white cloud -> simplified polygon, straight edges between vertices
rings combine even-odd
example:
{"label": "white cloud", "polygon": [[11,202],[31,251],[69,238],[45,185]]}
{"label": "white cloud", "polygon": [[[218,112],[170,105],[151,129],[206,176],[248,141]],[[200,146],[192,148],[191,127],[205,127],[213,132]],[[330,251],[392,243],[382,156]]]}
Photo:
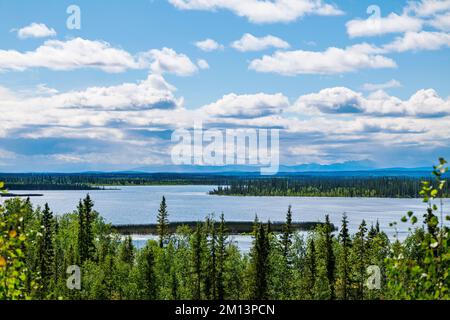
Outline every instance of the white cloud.
{"label": "white cloud", "polygon": [[318,51],[306,51],[302,50],[292,51],[278,51],[270,56],[265,54],[262,58],[251,61],[249,68],[259,72],[270,72],[285,75],[312,74],[332,74],[350,72],[360,69],[395,68],[396,64],[392,59],[372,53],[378,49],[365,44],[348,47],[344,49],[331,47],[322,52]]}
{"label": "white cloud", "polygon": [[289,43],[275,36],[269,35],[262,37],[256,37],[251,34],[247,33],[242,36],[240,40],[235,41],[230,45],[236,50],[244,52],[249,51],[257,51],[264,50],[268,48],[273,48],[286,49],[290,47]]}
{"label": "white cloud", "polygon": [[57,94],[59,91],[56,89],[48,87],[46,84],[39,84],[38,86],[37,84],[36,90],[38,94],[42,94],[46,95],[53,94]]}
{"label": "white cloud", "polygon": [[[376,157],[383,149],[383,157],[390,152],[402,152],[406,147],[415,150],[409,156],[416,156],[439,145],[446,146],[445,141],[450,134],[450,104],[449,99],[443,99],[432,89],[420,90],[405,101],[380,91],[365,95],[343,87],[327,88],[316,93],[302,95],[290,109],[289,99],[282,94],[239,94],[231,93],[212,103],[196,109],[185,109],[182,105],[183,101],[174,97],[175,88],[169,84],[159,75],[151,75],[148,79],[135,83],[125,83],[108,87],[92,87],[84,90],[24,97],[16,92],[0,87],[0,137],[14,137],[30,144],[36,151],[42,138],[54,138],[58,146],[64,143],[64,148],[50,148],[50,154],[31,156],[11,153],[11,150],[0,150],[0,160],[4,158],[3,168],[14,161],[15,165],[21,161],[28,165],[32,160],[33,166],[66,163],[85,163],[99,166],[105,171],[103,164],[113,164],[129,170],[130,163],[153,164],[157,162],[168,163],[170,152],[170,141],[161,137],[160,131],[171,130],[176,127],[189,128],[197,121],[203,121],[204,128],[281,128],[281,161],[334,163],[338,161],[358,160]],[[294,112],[285,114],[284,110]]]}
{"label": "white cloud", "polygon": [[207,61],[203,59],[198,59],[197,62],[198,67],[201,69],[209,69],[210,67]]}
{"label": "white cloud", "polygon": [[401,52],[408,51],[431,50],[436,50],[440,49],[445,46],[450,47],[450,34],[446,33],[438,32],[433,32],[423,31],[419,32],[407,32],[402,36],[397,38],[392,42],[382,47],[385,52]]}
{"label": "white cloud", "polygon": [[225,47],[214,40],[212,39],[207,38],[209,39],[202,40],[195,43],[196,47],[203,51],[209,52],[212,51],[219,50],[223,50],[224,48]]}
{"label": "white cloud", "polygon": [[429,24],[437,29],[445,31],[450,31],[450,12],[447,12],[447,13],[440,15],[435,16],[430,22],[429,20]]}
{"label": "white cloud", "polygon": [[150,70],[154,73],[160,74],[167,73],[172,73],[181,76],[188,76],[193,74],[197,72],[198,70],[197,66],[184,54],[177,53],[172,49],[164,47],[164,48],[160,50],[156,49],[151,50],[141,56],[145,59],[149,57],[151,61],[150,66]]}
{"label": "white cloud", "polygon": [[3,129],[9,130],[21,128],[44,126],[47,133],[54,126],[58,132],[64,131],[64,127],[82,128],[88,126],[105,126],[108,130],[108,124],[113,123],[120,125],[143,125],[150,123],[155,120],[157,124],[160,110],[172,110],[166,114],[167,119],[174,116],[177,109],[182,109],[183,99],[174,97],[175,88],[164,80],[160,75],[149,75],[147,79],[136,83],[125,83],[118,85],[106,87],[90,87],[84,90],[33,96],[33,97],[24,96],[7,90],[0,90],[0,119]]}
{"label": "white cloud", "polygon": [[411,12],[419,16],[423,16],[424,17],[433,15],[440,12],[450,10],[450,0],[423,0],[421,1],[410,1],[405,9],[406,12],[411,13]]}
{"label": "white cloud", "polygon": [[41,23],[32,23],[29,25],[14,31],[17,31],[17,35],[20,39],[33,38],[38,38],[51,37],[56,36],[56,31],[52,28],[47,27],[45,24]]}
{"label": "white cloud", "polygon": [[227,118],[255,118],[278,114],[282,113],[284,109],[289,106],[289,99],[280,93],[274,94],[267,94],[261,93],[255,94],[239,95],[232,93],[224,96],[219,100],[201,108],[201,110],[212,116]]}
{"label": "white cloud", "polygon": [[52,40],[47,40],[43,44],[33,51],[21,52],[14,50],[0,50],[0,71],[6,71],[10,70],[19,71],[23,71],[32,68],[47,68],[53,70],[57,70],[64,71],[84,68],[97,69],[107,72],[114,73],[123,72],[130,69],[145,69],[149,68],[153,73],[172,73],[182,76],[192,75],[198,71],[197,67],[186,55],[178,53],[169,48],[164,48],[160,50],[156,49],[134,55],[122,49],[112,47],[109,43],[102,41],[95,41],[78,38],[66,41]]}
{"label": "white cloud", "polygon": [[350,37],[375,36],[391,33],[403,33],[409,31],[421,31],[424,20],[406,15],[399,15],[392,13],[386,17],[372,18],[372,17],[365,20],[357,19],[346,22],[347,32]]}
{"label": "white cloud", "polygon": [[324,3],[322,0],[276,0],[272,1],[258,0],[170,0],[168,1],[178,9],[187,10],[204,10],[211,11],[223,9],[231,11],[238,16],[245,17],[252,23],[260,23],[291,22],[306,15],[313,15],[332,16],[341,15],[344,13],[333,5]]}
{"label": "white cloud", "polygon": [[86,40],[81,38],[76,38],[68,41],[48,40],[34,51],[21,52],[14,50],[0,50],[0,71],[11,70],[22,71],[31,68],[46,68],[54,70],[72,70],[82,68],[90,68],[99,69],[108,72],[122,72],[128,69],[134,69],[139,68],[139,63],[127,52],[121,49],[112,48],[108,42]]}
{"label": "white cloud", "polygon": [[311,114],[316,112],[328,114],[338,114],[359,113],[363,111],[362,106],[362,102],[363,98],[361,94],[344,87],[337,87],[331,88],[324,89],[317,93],[306,94],[298,98],[297,102],[295,103],[294,110]]}
{"label": "white cloud", "polygon": [[393,88],[401,87],[401,83],[398,81],[394,79],[391,80],[384,83],[372,84],[374,83],[365,83],[362,87],[363,90],[368,91],[372,91],[383,90]]}
{"label": "white cloud", "polygon": [[130,110],[161,109],[172,109],[177,107],[180,103],[173,95],[175,88],[169,84],[160,75],[149,75],[146,80],[135,83],[126,83],[114,86],[106,87],[91,87],[82,91],[72,91],[54,95],[49,99],[43,99],[31,100],[29,103],[42,106],[46,105],[53,106],[60,108],[98,108],[102,110]]}
{"label": "white cloud", "polygon": [[344,87],[336,87],[324,89],[316,93],[307,94],[299,97],[292,108],[293,111],[308,114],[350,114],[394,116],[429,117],[440,117],[450,115],[450,99],[443,100],[434,89],[423,89],[418,91],[407,100],[402,100],[394,96],[390,96],[382,91],[377,91],[366,97],[360,93]]}

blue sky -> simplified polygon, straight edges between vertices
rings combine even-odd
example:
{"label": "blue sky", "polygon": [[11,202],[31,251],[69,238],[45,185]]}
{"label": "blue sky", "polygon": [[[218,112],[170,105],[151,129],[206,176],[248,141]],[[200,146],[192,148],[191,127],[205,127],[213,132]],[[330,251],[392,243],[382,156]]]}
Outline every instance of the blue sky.
{"label": "blue sky", "polygon": [[[70,1],[0,1],[0,171],[50,171],[117,170],[170,163],[170,134],[175,128],[192,126],[192,120],[201,120],[209,128],[280,127],[280,157],[283,164],[321,163],[328,164],[350,161],[370,161],[376,167],[411,166],[428,166],[436,157],[449,155],[450,84],[450,0],[398,1],[355,1],[277,0],[270,3],[254,0],[202,0]],[[81,13],[81,29],[67,29],[67,6],[77,4]]]}

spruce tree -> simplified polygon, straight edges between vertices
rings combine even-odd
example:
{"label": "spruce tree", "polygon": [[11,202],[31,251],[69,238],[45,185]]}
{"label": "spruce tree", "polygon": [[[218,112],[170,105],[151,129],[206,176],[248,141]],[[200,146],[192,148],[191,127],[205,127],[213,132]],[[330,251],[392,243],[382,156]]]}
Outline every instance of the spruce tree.
{"label": "spruce tree", "polygon": [[363,220],[359,227],[358,231],[355,235],[354,246],[353,245],[355,262],[354,264],[357,283],[356,299],[360,300],[364,299],[364,287],[366,275],[366,270],[367,250],[366,246],[367,244],[366,234],[367,232],[367,228],[365,220]]}
{"label": "spruce tree", "polygon": [[335,286],[334,288],[335,280],[335,270],[336,260],[333,248],[333,226],[330,222],[329,215],[326,215],[324,228],[323,229],[325,244],[325,260],[327,275],[331,293],[331,299],[335,299]]}
{"label": "spruce tree", "polygon": [[126,263],[127,264],[132,265],[134,260],[134,247],[131,236],[127,236],[122,243],[120,254],[120,260]]}
{"label": "spruce tree", "polygon": [[270,269],[269,262],[270,249],[269,236],[269,224],[266,229],[263,224],[259,223],[256,231],[254,245],[252,251],[252,262],[254,270],[254,276],[252,290],[252,299],[257,300],[264,300],[268,299],[268,289],[269,267]]}
{"label": "spruce tree", "polygon": [[168,213],[167,209],[166,200],[164,196],[163,195],[159,210],[158,211],[157,219],[158,227],[157,225],[157,230],[159,237],[159,246],[162,248],[164,245],[164,241],[167,239],[168,235],[169,228]]}
{"label": "spruce tree", "polygon": [[216,222],[212,219],[207,222],[209,222],[209,252],[208,271],[209,269],[208,276],[208,285],[206,288],[208,298],[215,300],[217,299],[217,241]]}
{"label": "spruce tree", "polygon": [[80,264],[82,264],[86,259],[87,253],[85,237],[85,219],[84,208],[82,200],[80,198],[80,200],[77,207],[78,225],[78,236],[77,240],[78,248],[78,259]]}
{"label": "spruce tree", "polygon": [[41,233],[42,235],[39,240],[38,247],[38,252],[39,266],[41,277],[42,287],[44,295],[48,295],[48,290],[53,279],[55,263],[54,238],[54,221],[53,214],[50,209],[47,203],[46,203],[43,210],[40,223],[41,225]]}
{"label": "spruce tree", "polygon": [[338,271],[340,282],[339,298],[346,301],[349,297],[349,293],[351,285],[351,280],[350,276],[351,272],[351,268],[349,260],[349,257],[351,245],[351,240],[348,228],[348,224],[347,215],[344,213],[343,215],[341,229],[339,235],[339,239],[340,247]]}
{"label": "spruce tree", "polygon": [[224,288],[224,277],[225,267],[226,253],[227,233],[224,216],[222,212],[218,229],[217,240],[217,283],[216,287],[217,287],[217,300],[223,300],[225,295]]}
{"label": "spruce tree", "polygon": [[85,237],[87,252],[87,259],[92,259],[94,255],[95,251],[94,238],[94,232],[93,228],[94,220],[94,212],[93,210],[94,204],[88,193],[86,197],[83,201],[84,212],[85,218]]}
{"label": "spruce tree", "polygon": [[292,236],[293,232],[292,227],[292,216],[291,205],[289,205],[288,210],[286,216],[286,221],[284,225],[283,226],[281,244],[282,242],[282,251],[283,255],[289,265],[290,260],[289,258],[290,249],[292,242]]}
{"label": "spruce tree", "polygon": [[143,289],[142,293],[142,297],[146,300],[153,300],[157,299],[158,295],[157,277],[156,276],[155,266],[156,262],[154,250],[152,247],[147,245],[142,252],[138,266],[140,270],[141,274],[141,285]]}
{"label": "spruce tree", "polygon": [[204,274],[203,269],[203,261],[204,257],[203,248],[203,228],[199,222],[193,235],[192,244],[191,246],[192,250],[193,279],[194,283],[193,294],[193,300],[200,300],[202,296],[202,283]]}
{"label": "spruce tree", "polygon": [[305,260],[305,275],[302,279],[305,281],[304,286],[307,299],[312,299],[314,296],[314,290],[317,274],[316,250],[315,245],[315,241],[313,237],[309,237],[307,244],[307,248]]}
{"label": "spruce tree", "polygon": [[79,202],[77,209],[78,215],[79,228],[78,233],[78,243],[79,259],[80,263],[82,263],[93,258],[95,252],[95,248],[93,231],[94,215],[93,208],[94,204],[90,197],[89,193],[84,200]]}

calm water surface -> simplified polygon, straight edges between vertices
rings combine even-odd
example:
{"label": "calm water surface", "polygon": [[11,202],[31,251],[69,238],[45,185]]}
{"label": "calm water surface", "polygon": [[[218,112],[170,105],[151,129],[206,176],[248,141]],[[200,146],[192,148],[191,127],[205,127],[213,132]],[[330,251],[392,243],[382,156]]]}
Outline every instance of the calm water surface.
{"label": "calm water surface", "polygon": [[[332,222],[339,226],[344,211],[348,215],[350,231],[354,233],[361,221],[365,219],[369,226],[378,220],[383,230],[391,236],[395,235],[395,230],[389,226],[389,222],[398,221],[409,210],[419,213],[418,218],[424,211],[425,205],[418,199],[349,198],[299,197],[239,197],[207,195],[208,191],[213,190],[213,186],[131,186],[119,188],[121,190],[93,190],[89,192],[95,203],[95,209],[104,217],[106,221],[115,224],[137,224],[154,223],[161,199],[164,195],[167,201],[170,221],[189,221],[202,220],[209,214],[214,213],[217,217],[223,212],[227,221],[253,221],[256,213],[261,220],[283,221],[285,216],[288,205],[292,205],[293,221],[323,221],[325,214],[329,214]],[[87,191],[38,191],[45,196],[30,198],[35,205],[42,205],[47,202],[56,214],[71,212],[75,209],[78,201],[86,195]],[[399,222],[398,229],[400,238],[407,232],[408,224]],[[25,193],[34,191],[20,191],[14,193]],[[450,201],[446,199],[445,204],[449,207]]]}

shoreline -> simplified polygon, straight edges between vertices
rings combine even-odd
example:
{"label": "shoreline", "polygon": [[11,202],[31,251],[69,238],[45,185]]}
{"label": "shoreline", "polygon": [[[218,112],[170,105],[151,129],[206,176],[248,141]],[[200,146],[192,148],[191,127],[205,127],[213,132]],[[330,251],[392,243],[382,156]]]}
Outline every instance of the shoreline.
{"label": "shoreline", "polygon": [[[122,235],[157,235],[157,224],[120,224],[118,225],[112,225],[112,229]],[[228,221],[224,223],[229,234],[236,235],[248,234],[253,233],[254,221]],[[322,222],[292,222],[292,229],[295,231],[309,231],[314,229],[318,226],[325,224]],[[199,222],[202,224],[205,222],[191,221],[183,221],[181,222],[173,222],[169,223],[169,233],[176,233],[178,228],[182,226],[187,226],[193,231]],[[281,232],[285,222],[275,221],[277,222],[271,222],[271,229],[275,232]],[[333,225],[334,230],[338,229]],[[217,220],[215,225],[218,225]]]}

